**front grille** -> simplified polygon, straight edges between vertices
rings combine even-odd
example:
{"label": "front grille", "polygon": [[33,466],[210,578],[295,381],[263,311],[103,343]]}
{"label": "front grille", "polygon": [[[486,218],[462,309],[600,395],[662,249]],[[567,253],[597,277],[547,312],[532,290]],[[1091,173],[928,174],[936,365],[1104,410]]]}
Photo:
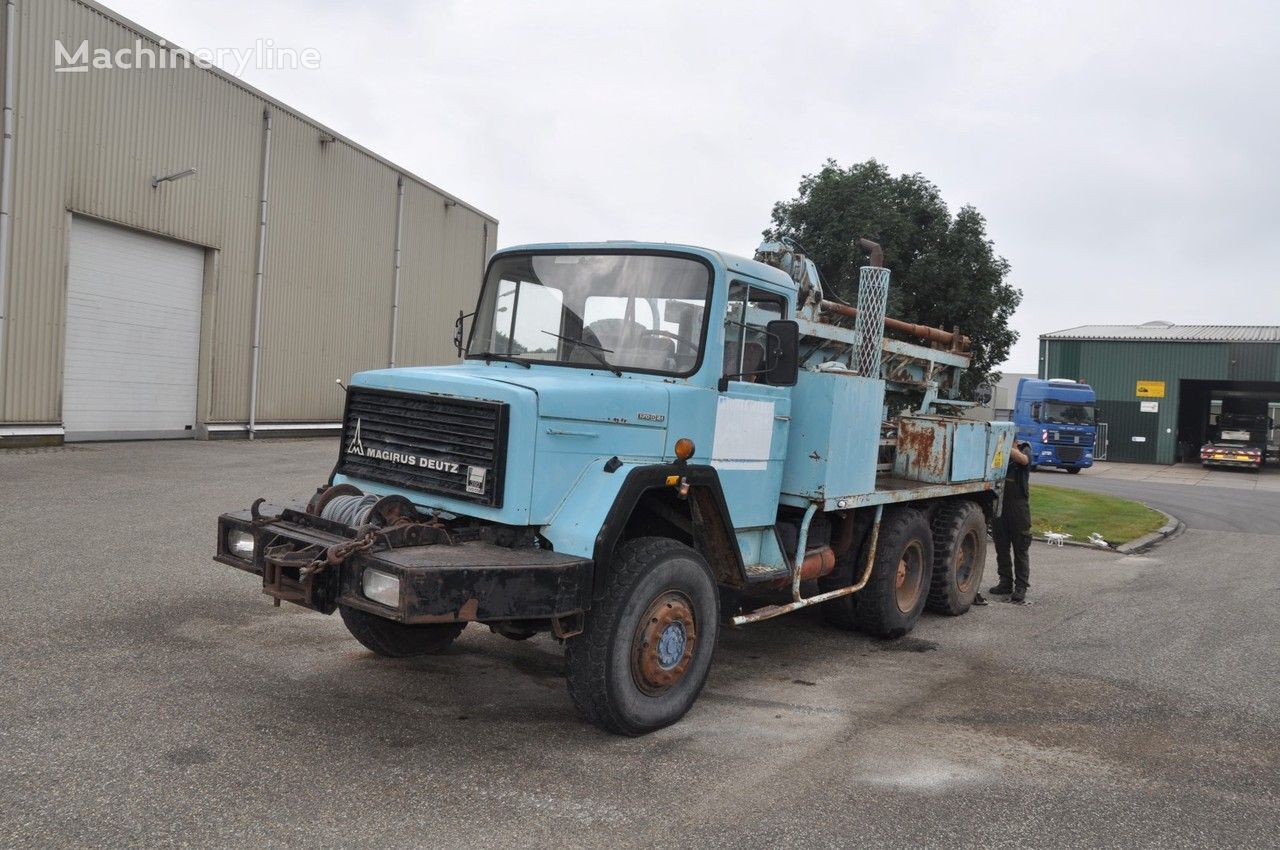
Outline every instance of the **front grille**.
{"label": "front grille", "polygon": [[493,507],[502,506],[508,415],[508,405],[498,402],[458,399],[446,396],[403,393],[352,387],[348,392],[337,473]]}
{"label": "front grille", "polygon": [[1071,445],[1092,446],[1094,442],[1094,436],[1090,434],[1079,435],[1073,434],[1065,434],[1058,432],[1050,432],[1050,436],[1049,443],[1055,445]]}
{"label": "front grille", "polygon": [[1063,462],[1070,463],[1078,462],[1083,457],[1083,448],[1074,446],[1058,446],[1057,452],[1058,459]]}

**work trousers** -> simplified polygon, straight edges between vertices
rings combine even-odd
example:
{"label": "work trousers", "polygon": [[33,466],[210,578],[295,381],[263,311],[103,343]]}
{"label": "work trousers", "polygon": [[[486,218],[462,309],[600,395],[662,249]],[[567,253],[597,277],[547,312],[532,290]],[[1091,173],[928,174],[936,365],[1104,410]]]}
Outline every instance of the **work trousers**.
{"label": "work trousers", "polygon": [[1029,587],[1029,554],[1031,538],[1031,518],[1029,502],[1023,499],[1005,497],[1001,515],[993,522],[993,536],[996,549],[998,573],[1000,584],[1024,590]]}

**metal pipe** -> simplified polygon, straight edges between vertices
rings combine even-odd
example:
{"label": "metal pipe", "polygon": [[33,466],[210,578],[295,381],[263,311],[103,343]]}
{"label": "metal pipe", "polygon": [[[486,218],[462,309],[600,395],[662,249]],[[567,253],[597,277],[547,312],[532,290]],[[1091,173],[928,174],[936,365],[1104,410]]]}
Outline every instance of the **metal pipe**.
{"label": "metal pipe", "polygon": [[786,614],[799,609],[857,592],[863,589],[869,581],[878,545],[878,538],[884,506],[880,503],[877,507],[863,572],[859,580],[853,585],[802,599],[787,604],[766,606],[750,613],[733,617],[731,621],[734,625],[743,625],[769,619]]}
{"label": "metal pipe", "polygon": [[812,519],[817,510],[817,503],[810,503],[803,517],[798,537],[792,583],[792,595],[794,600],[798,601],[802,599],[800,592],[804,561],[806,556],[807,540]]}
{"label": "metal pipe", "polygon": [[[924,340],[950,346],[958,345],[966,350],[972,343],[969,337],[929,326],[910,323],[887,316],[883,319],[885,327],[915,336]],[[820,303],[824,310],[851,318],[857,318],[857,309],[851,306],[825,300]]]}
{"label": "metal pipe", "polygon": [[399,309],[401,288],[401,258],[403,205],[405,192],[405,181],[403,175],[399,175],[397,181],[397,192],[395,234],[393,256],[393,297],[390,344],[389,365],[392,369],[396,367],[396,353],[397,349]]}
{"label": "metal pipe", "polygon": [[870,254],[870,258],[869,262],[870,266],[878,268],[883,267],[883,251],[881,246],[877,243],[871,240],[863,238],[858,238],[858,245]]}
{"label": "metal pipe", "polygon": [[260,214],[254,292],[254,303],[251,378],[248,423],[248,439],[254,440],[256,425],[256,408],[259,374],[262,308],[267,229],[268,198],[272,131],[272,117],[270,109],[264,109],[263,115],[264,123],[263,150],[260,199]]}
{"label": "metal pipe", "polygon": [[12,184],[14,133],[14,111],[15,93],[14,68],[16,9],[16,0],[6,0],[5,21],[3,108],[3,138],[0,144],[0,406],[3,405],[3,390],[5,374],[5,357],[7,289],[12,227]]}

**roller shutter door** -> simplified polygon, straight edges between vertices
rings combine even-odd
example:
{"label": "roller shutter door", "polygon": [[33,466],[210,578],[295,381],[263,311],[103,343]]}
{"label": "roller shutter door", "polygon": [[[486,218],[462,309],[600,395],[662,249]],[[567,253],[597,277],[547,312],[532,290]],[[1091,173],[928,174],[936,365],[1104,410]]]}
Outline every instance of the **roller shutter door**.
{"label": "roller shutter door", "polygon": [[204,249],[78,217],[72,219],[68,273],[63,402],[65,439],[135,439],[191,436],[195,420],[201,296],[204,264]]}

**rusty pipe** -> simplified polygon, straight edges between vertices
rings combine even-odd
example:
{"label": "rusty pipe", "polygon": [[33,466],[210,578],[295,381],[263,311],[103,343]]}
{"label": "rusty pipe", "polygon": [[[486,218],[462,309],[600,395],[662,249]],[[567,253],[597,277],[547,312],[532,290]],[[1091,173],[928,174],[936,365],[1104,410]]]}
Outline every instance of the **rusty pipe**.
{"label": "rusty pipe", "polygon": [[809,581],[828,574],[834,570],[837,556],[829,545],[807,552],[800,569],[800,576],[802,581]]}
{"label": "rusty pipe", "polygon": [[875,519],[868,545],[863,572],[858,581],[852,585],[805,598],[799,598],[788,604],[766,606],[751,612],[733,617],[731,621],[733,625],[743,625],[773,618],[808,606],[855,593],[863,589],[868,582],[873,568],[878,545],[878,538],[883,514],[884,504],[876,505]]}
{"label": "rusty pipe", "polygon": [[863,238],[858,238],[857,245],[870,254],[869,263],[871,267],[879,268],[883,267],[883,251],[881,246],[877,243],[871,240]]}
{"label": "rusty pipe", "polygon": [[[884,326],[919,338],[927,341],[949,346],[959,345],[962,349],[968,349],[972,343],[969,337],[929,326],[910,323],[887,316],[884,319]],[[848,318],[856,318],[857,309],[851,306],[825,300],[821,304],[822,309]]]}

